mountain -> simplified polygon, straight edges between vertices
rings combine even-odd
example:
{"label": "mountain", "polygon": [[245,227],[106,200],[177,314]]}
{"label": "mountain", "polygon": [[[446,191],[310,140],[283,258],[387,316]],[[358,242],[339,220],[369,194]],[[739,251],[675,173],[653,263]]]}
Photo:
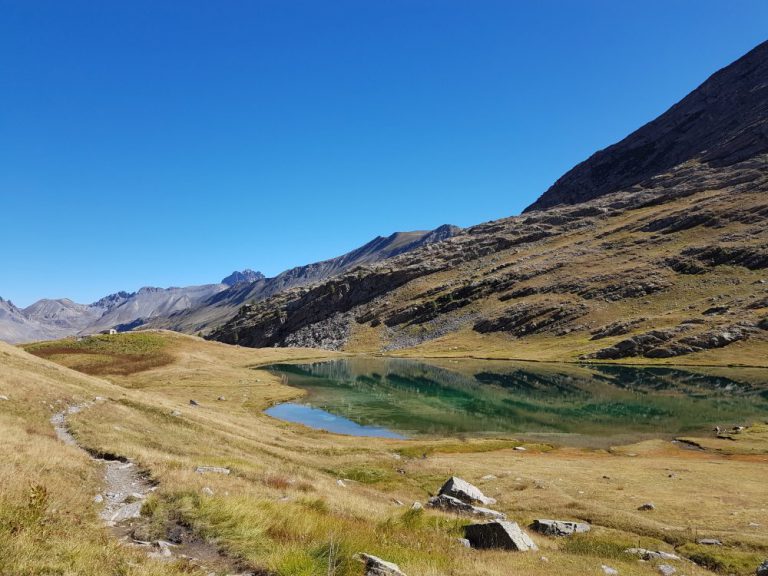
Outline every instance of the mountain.
{"label": "mountain", "polygon": [[160,318],[147,324],[147,327],[164,328],[190,333],[207,332],[232,318],[244,303],[259,301],[291,288],[310,285],[338,275],[362,265],[380,262],[422,247],[440,242],[458,233],[462,229],[451,225],[443,225],[433,230],[427,231],[396,232],[386,237],[379,236],[359,248],[338,257],[287,270],[272,278],[260,278],[248,284],[238,283],[193,307],[165,318]]}
{"label": "mountain", "polygon": [[438,243],[425,245],[382,262],[367,264],[313,285],[290,289],[242,307],[236,316],[209,336],[216,340],[248,346],[314,346],[352,351],[401,351],[406,354],[466,354],[546,360],[655,359],[708,363],[738,362],[765,365],[768,324],[768,153],[766,146],[768,42],[716,74],[670,110],[620,142],[596,154],[563,176],[522,215],[467,228]]}
{"label": "mountain", "polygon": [[11,342],[25,342],[38,340],[59,338],[67,334],[67,330],[53,326],[46,325],[35,319],[29,318],[25,315],[24,311],[15,306],[12,302],[0,298],[0,340]]}
{"label": "mountain", "polygon": [[632,187],[689,162],[720,168],[726,168],[768,152],[768,42],[765,42],[729,66],[715,73],[699,87],[659,117],[612,146],[598,152],[565,174],[531,206],[526,211],[540,210],[559,205],[577,204]]}
{"label": "mountain", "polygon": [[248,269],[233,272],[219,283],[196,286],[163,288],[145,287],[133,293],[121,292],[109,295],[91,304],[79,304],[67,299],[43,299],[22,310],[5,301],[0,304],[0,339],[15,343],[99,332],[114,328],[121,332],[137,328],[160,327],[189,332],[207,331],[233,317],[244,302],[256,301],[292,287],[303,286],[329,278],[363,264],[378,262],[426,245],[442,241],[461,230],[454,226],[444,225],[434,230],[395,233],[387,237],[378,237],[360,248],[336,258],[287,270],[273,278],[267,278],[261,273]]}
{"label": "mountain", "polygon": [[243,283],[252,283],[265,278],[265,277],[261,272],[257,272],[250,269],[246,269],[242,271],[234,271],[233,273],[221,280],[221,283],[231,287]]}

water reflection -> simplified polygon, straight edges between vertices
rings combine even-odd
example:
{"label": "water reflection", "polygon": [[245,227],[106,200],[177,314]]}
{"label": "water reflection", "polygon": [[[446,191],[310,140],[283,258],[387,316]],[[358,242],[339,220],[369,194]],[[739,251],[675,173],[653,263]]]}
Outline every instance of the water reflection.
{"label": "water reflection", "polygon": [[467,360],[437,361],[355,357],[330,361],[269,366],[270,370],[284,375],[288,384],[308,390],[308,396],[300,401],[363,426],[384,428],[408,435],[427,434],[450,435],[512,433],[530,435],[555,434],[635,438],[701,432],[716,423],[726,425],[751,421],[768,414],[768,371],[721,370],[711,373],[663,367],[646,368],[609,365],[577,366]]}

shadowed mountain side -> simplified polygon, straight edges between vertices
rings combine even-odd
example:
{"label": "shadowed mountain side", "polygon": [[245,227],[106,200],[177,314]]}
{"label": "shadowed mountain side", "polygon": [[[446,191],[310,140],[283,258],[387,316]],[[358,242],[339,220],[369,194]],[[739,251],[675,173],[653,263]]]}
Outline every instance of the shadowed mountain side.
{"label": "shadowed mountain side", "polygon": [[726,168],[768,151],[768,42],[764,42],[735,62],[714,74],[699,87],[666,112],[617,143],[596,153],[564,175],[526,211],[542,210],[558,205],[581,203],[601,196],[630,188],[686,162],[693,161],[716,168]]}

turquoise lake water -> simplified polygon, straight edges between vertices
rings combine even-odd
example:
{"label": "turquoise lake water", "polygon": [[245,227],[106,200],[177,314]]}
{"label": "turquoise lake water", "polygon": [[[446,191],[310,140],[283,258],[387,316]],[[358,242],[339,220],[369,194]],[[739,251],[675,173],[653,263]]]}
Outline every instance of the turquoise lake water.
{"label": "turquoise lake water", "polygon": [[577,443],[579,438],[616,441],[706,433],[715,425],[727,427],[768,418],[768,369],[701,369],[599,365],[587,366],[468,360],[416,360],[373,357],[354,357],[328,361],[273,365],[265,368],[282,376],[287,384],[307,391],[306,397],[270,408],[267,413],[275,417],[342,434],[390,437],[504,435]]}

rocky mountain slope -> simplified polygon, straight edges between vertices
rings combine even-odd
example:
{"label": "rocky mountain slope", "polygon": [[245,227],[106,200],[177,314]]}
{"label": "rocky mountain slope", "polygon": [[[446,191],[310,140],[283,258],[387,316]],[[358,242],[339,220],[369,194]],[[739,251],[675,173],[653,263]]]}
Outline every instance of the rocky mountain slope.
{"label": "rocky mountain slope", "polygon": [[168,317],[162,317],[147,323],[146,327],[171,329],[189,333],[207,332],[232,318],[243,304],[262,300],[287,289],[314,284],[343,273],[356,267],[383,261],[451,237],[462,230],[456,226],[442,225],[434,230],[428,231],[396,232],[387,237],[377,237],[359,248],[338,257],[287,270],[272,278],[262,277],[251,283],[238,283],[190,308]]}
{"label": "rocky mountain slope", "polygon": [[233,272],[219,283],[196,286],[163,288],[145,287],[134,293],[120,292],[105,297],[91,304],[79,304],[67,299],[43,299],[24,309],[20,309],[0,299],[0,339],[14,343],[57,338],[78,334],[90,334],[114,328],[121,332],[139,327],[159,327],[191,332],[206,331],[234,316],[244,302],[257,301],[291,287],[303,286],[326,279],[362,264],[377,262],[447,238],[459,231],[457,227],[445,225],[430,231],[398,232],[386,237],[378,237],[358,249],[336,258],[287,270],[273,278],[267,278],[261,273],[249,269]]}
{"label": "rocky mountain slope", "polygon": [[216,340],[248,346],[310,346],[363,351],[401,351],[406,354],[467,354],[544,359],[674,359],[670,361],[767,363],[768,335],[768,47],[767,42],[719,72],[666,113],[621,142],[598,153],[565,175],[522,215],[472,227],[438,243],[427,245],[378,264],[362,266],[315,286],[292,289],[242,308],[236,317],[211,335]]}
{"label": "rocky mountain slope", "polygon": [[735,62],[714,74],[698,88],[659,117],[612,146],[598,152],[565,174],[525,212],[541,210],[559,205],[576,204],[629,188],[688,162],[693,162],[719,168],[727,168],[768,151],[768,46],[764,43]]}

